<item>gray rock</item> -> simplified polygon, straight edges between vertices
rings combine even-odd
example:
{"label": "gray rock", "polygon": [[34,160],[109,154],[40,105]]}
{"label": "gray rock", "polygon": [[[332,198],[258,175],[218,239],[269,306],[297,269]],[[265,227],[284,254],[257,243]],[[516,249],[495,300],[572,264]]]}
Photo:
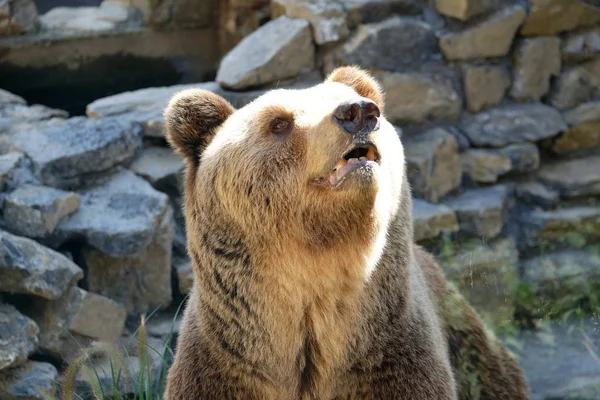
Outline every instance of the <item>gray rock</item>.
{"label": "gray rock", "polygon": [[178,193],[180,179],[183,169],[183,163],[181,158],[175,154],[173,150],[169,148],[159,147],[150,147],[143,150],[139,157],[133,162],[130,168],[135,173],[148,181],[152,186],[161,191]]}
{"label": "gray rock", "polygon": [[558,192],[538,182],[527,182],[516,185],[515,193],[517,197],[524,202],[533,204],[543,208],[544,209],[548,209],[556,207],[560,201],[560,196]]}
{"label": "gray rock", "polygon": [[27,361],[25,364],[0,372],[0,397],[4,400],[48,400],[47,394],[56,395],[56,385],[58,378],[58,371],[53,365],[45,362]]}
{"label": "gray rock", "polygon": [[26,101],[21,97],[2,89],[0,89],[0,107],[2,107],[8,105],[18,104],[25,105]]}
{"label": "gray rock", "polygon": [[5,109],[0,110],[0,117],[9,119],[16,124],[26,122],[47,120],[53,118],[65,119],[69,116],[68,112],[61,110],[48,107],[47,106],[34,104],[34,105],[27,106],[19,104],[15,104],[4,108]]}
{"label": "gray rock", "polygon": [[600,155],[583,158],[562,161],[551,164],[546,164],[539,170],[538,175],[540,181],[548,185],[556,190],[564,197],[574,197],[600,194]]}
{"label": "gray rock", "polygon": [[[38,345],[38,337],[39,329],[35,322],[21,314],[11,305],[0,303],[0,371],[10,367],[14,367],[25,362],[30,355],[34,353]],[[0,390],[2,386],[0,381]]]}
{"label": "gray rock", "polygon": [[441,235],[459,231],[459,227],[455,213],[447,206],[439,204],[438,205],[432,204],[414,197],[412,202],[413,212],[414,240],[418,241],[437,237]]}
{"label": "gray rock", "polygon": [[580,104],[591,100],[597,95],[600,88],[600,57],[598,59],[586,62],[577,66],[564,70],[559,77],[552,90],[550,97],[550,101],[553,106],[561,110],[573,108]]}
{"label": "gray rock", "polygon": [[181,329],[182,317],[181,315],[173,315],[170,313],[165,313],[158,315],[154,315],[148,319],[147,324],[147,331],[150,336],[163,339],[163,340],[173,335],[178,335]]}
{"label": "gray rock", "polygon": [[61,254],[45,247],[32,240],[16,236],[0,231],[0,261],[0,292],[27,294],[48,299],[56,299],[62,296],[69,286],[83,277],[83,272],[78,266]]}
{"label": "gray rock", "polygon": [[103,253],[116,257],[140,253],[150,245],[158,223],[168,208],[168,197],[164,194],[155,190],[150,184],[130,171],[121,171],[103,186],[90,189],[81,193],[81,205],[80,210],[57,226],[53,240],[53,244],[57,245],[71,239],[78,238],[84,238],[91,245]]}
{"label": "gray rock", "polygon": [[442,75],[426,73],[378,73],[374,76],[379,80],[386,94],[386,117],[393,122],[402,123],[408,122],[421,123],[427,120],[456,121],[460,116],[463,101],[457,92],[451,79]]}
{"label": "gray rock", "polygon": [[[587,280],[597,280],[600,276],[600,253],[591,249],[585,250],[568,250],[544,254],[527,260],[522,263],[524,272],[523,277],[528,283],[536,285],[538,294],[549,295],[548,291],[554,292],[553,288],[557,286],[561,286],[562,292],[559,297],[555,296],[559,293],[552,293],[551,298],[555,299],[565,297],[569,295],[573,296],[578,291],[572,292],[575,288],[583,289]],[[564,289],[568,286],[572,293],[565,293]],[[578,293],[583,294],[584,290]]]}
{"label": "gray rock", "polygon": [[114,119],[97,120],[80,117],[76,117],[68,120],[53,119],[32,127],[24,126],[15,133],[13,140],[14,145],[26,153],[33,162],[35,170],[46,185],[62,188],[69,188],[79,186],[86,182],[88,176],[106,171],[113,167],[132,159],[136,151],[141,145],[141,130],[128,123],[123,123]]}
{"label": "gray rock", "polygon": [[11,152],[6,154],[0,155],[0,190],[5,183],[5,182],[9,180],[12,176],[15,170],[19,165],[23,157],[23,154],[18,152]]}
{"label": "gray rock", "polygon": [[511,172],[518,173],[525,173],[535,171],[540,165],[540,158],[539,151],[536,145],[532,143],[522,143],[511,145],[498,149],[499,152],[509,158],[511,162]]}
{"label": "gray rock", "polygon": [[550,90],[550,77],[557,76],[561,71],[560,39],[556,37],[542,37],[540,38],[532,38],[523,40],[519,45],[514,55],[513,82],[511,90],[511,96],[520,101],[538,101]]}
{"label": "gray rock", "polygon": [[172,270],[171,263],[174,228],[172,211],[169,206],[159,215],[149,243],[142,251],[136,254],[123,256],[113,256],[92,248],[83,248],[82,257],[87,269],[87,280],[89,290],[109,298],[124,306],[129,315],[151,312],[158,308],[164,308],[171,304],[172,298],[171,276]]}
{"label": "gray rock", "polygon": [[510,49],[511,44],[516,33],[526,16],[526,12],[524,8],[520,6],[511,6],[494,14],[484,21],[475,26],[458,33],[449,33],[441,37],[439,44],[444,56],[449,60],[467,60],[479,58],[501,57],[507,55]]}
{"label": "gray rock", "polygon": [[79,194],[42,186],[25,185],[20,187],[5,198],[4,207],[4,219],[7,229],[18,235],[33,238],[43,238],[52,233],[60,221],[78,210],[80,203]]}
{"label": "gray rock", "polygon": [[88,32],[109,32],[126,26],[130,16],[130,10],[128,6],[114,2],[108,2],[104,1],[97,7],[54,7],[40,17],[40,22],[43,29],[48,30],[65,31]]}
{"label": "gray rock", "polygon": [[453,136],[442,128],[436,128],[414,136],[403,138],[403,143],[406,162],[408,179],[415,194],[431,202],[436,203],[444,196],[454,190],[460,185],[462,173],[460,157],[458,153],[458,145]]}
{"label": "gray rock", "polygon": [[586,61],[600,55],[600,28],[596,28],[585,32],[570,34],[562,41],[562,57],[565,61],[572,62],[577,62]]}
{"label": "gray rock", "polygon": [[437,39],[431,27],[424,22],[415,18],[396,16],[379,23],[360,25],[352,37],[327,56],[325,62],[327,71],[332,71],[335,67],[343,65],[359,65],[364,68],[397,71],[416,68],[425,62],[441,58],[437,43]]}
{"label": "gray rock", "polygon": [[112,300],[94,293],[88,292],[78,289],[84,293],[83,299],[80,307],[69,327],[71,332],[107,343],[117,343],[119,338],[123,332],[126,318],[126,310],[120,305]]}
{"label": "gray rock", "polygon": [[477,146],[486,146],[499,147],[511,144],[550,138],[567,129],[560,113],[551,107],[537,103],[530,104],[518,104],[501,106],[473,115],[464,116],[462,130],[473,144]]}
{"label": "gray rock", "polygon": [[566,154],[594,148],[600,146],[600,101],[583,104],[572,110],[564,114],[565,120],[569,126],[569,130],[565,132],[556,139],[552,146],[552,150],[558,154]]}
{"label": "gray rock", "polygon": [[288,78],[313,69],[315,65],[315,51],[308,22],[300,19],[291,19],[283,16],[266,24],[245,38],[222,59],[216,79],[223,87],[234,89],[243,89],[268,84],[279,80]]}
{"label": "gray rock", "polygon": [[482,14],[491,10],[498,1],[494,0],[436,0],[435,5],[438,12],[443,15],[465,21],[475,16]]}
{"label": "gray rock", "polygon": [[506,70],[503,67],[467,65],[463,67],[463,78],[467,107],[470,112],[478,112],[485,108],[499,104],[502,100],[507,90],[511,84],[510,78]]}
{"label": "gray rock", "polygon": [[179,289],[181,294],[186,295],[191,292],[194,282],[195,277],[194,276],[193,266],[191,260],[188,258],[182,258],[184,259],[178,260],[174,263],[174,267],[178,282]]}
{"label": "gray rock", "polygon": [[420,0],[344,0],[343,3],[347,17],[348,24],[351,29],[362,23],[369,23],[378,22],[388,18],[393,15],[415,15],[422,12],[424,13],[425,20],[427,20],[426,16],[431,10],[424,1]]}
{"label": "gray rock", "polygon": [[512,191],[507,185],[498,185],[486,188],[470,189],[458,196],[449,199],[444,203],[456,213],[461,231],[466,232],[470,234],[482,236],[488,239],[494,238],[500,234],[507,220]]}
{"label": "gray rock", "polygon": [[531,0],[531,10],[520,31],[521,35],[528,36],[551,36],[559,33],[573,30],[581,27],[590,26],[596,24],[600,21],[600,9],[579,0]]}
{"label": "gray rock", "polygon": [[547,251],[565,246],[573,248],[583,248],[587,245],[597,243],[600,239],[600,207],[586,206],[575,207],[553,210],[535,210],[522,212],[518,218],[518,225],[522,231],[522,237],[519,244],[524,247],[538,247]]}
{"label": "gray rock", "polygon": [[566,123],[570,126],[575,126],[586,122],[600,120],[600,101],[595,101],[583,104],[582,104],[577,107],[576,108],[564,113],[564,118]]}
{"label": "gray rock", "polygon": [[26,33],[34,30],[38,24],[38,10],[33,0],[2,0],[0,3],[0,37]]}
{"label": "gray rock", "polygon": [[510,172],[512,164],[510,158],[495,149],[474,149],[468,149],[461,154],[463,172],[476,182],[492,183],[497,181],[500,176]]}

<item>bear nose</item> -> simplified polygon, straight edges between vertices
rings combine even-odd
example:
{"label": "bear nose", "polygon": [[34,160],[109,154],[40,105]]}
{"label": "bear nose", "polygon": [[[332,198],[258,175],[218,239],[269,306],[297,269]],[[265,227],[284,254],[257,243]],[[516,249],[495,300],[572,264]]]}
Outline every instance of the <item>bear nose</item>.
{"label": "bear nose", "polygon": [[367,99],[362,99],[343,102],[336,108],[333,114],[333,120],[343,128],[348,134],[368,133],[376,129],[378,122],[378,118],[380,115],[380,111],[375,102]]}

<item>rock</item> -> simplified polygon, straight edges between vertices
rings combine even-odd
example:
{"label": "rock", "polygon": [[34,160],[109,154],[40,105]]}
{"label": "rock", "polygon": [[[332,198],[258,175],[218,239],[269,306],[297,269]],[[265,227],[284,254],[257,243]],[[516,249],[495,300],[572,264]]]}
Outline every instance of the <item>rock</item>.
{"label": "rock", "polygon": [[587,26],[591,26],[600,22],[600,9],[596,7],[579,0],[531,0],[531,10],[522,27],[520,33],[525,36],[549,36]]}
{"label": "rock", "polygon": [[600,89],[600,57],[596,60],[590,61],[563,71],[559,77],[552,90],[550,97],[550,101],[553,106],[561,110],[573,108],[584,102],[591,101]]}
{"label": "rock", "polygon": [[520,6],[511,6],[494,14],[484,21],[475,26],[458,33],[451,33],[441,36],[439,43],[440,47],[445,57],[450,61],[467,60],[481,58],[501,57],[507,55],[510,49],[511,44],[516,33],[526,16],[526,12],[524,8]]}
{"label": "rock", "polygon": [[69,328],[71,332],[105,342],[110,343],[116,343],[121,335],[124,329],[126,317],[126,310],[114,301],[100,295],[84,291],[85,294],[80,308],[71,323]]}
{"label": "rock", "polygon": [[[536,292],[547,296],[556,289],[570,289],[571,291],[575,288],[583,289],[582,288],[588,280],[595,280],[600,277],[600,253],[590,248],[586,250],[569,250],[544,254],[527,260],[523,262],[523,277],[528,283],[536,285],[538,290]],[[562,294],[554,293],[549,297],[555,299],[568,297],[564,290]],[[582,291],[569,293],[571,297],[576,293],[582,295]]]}
{"label": "rock", "polygon": [[154,337],[159,338],[164,340],[170,336],[174,335],[178,335],[180,331],[182,319],[182,315],[174,315],[167,313],[160,315],[154,315],[148,319],[146,324],[148,335]]}
{"label": "rock", "polygon": [[541,181],[559,192],[562,197],[574,197],[600,194],[600,159],[600,155],[597,155],[579,159],[567,160],[545,165],[538,171],[538,176]]}
{"label": "rock", "polygon": [[91,175],[100,173],[132,159],[136,151],[141,145],[141,131],[130,124],[113,119],[98,120],[81,117],[75,117],[68,120],[53,119],[32,127],[25,125],[16,132],[12,140],[15,146],[25,152],[33,162],[35,170],[45,185],[66,189],[79,186],[86,182]]}
{"label": "rock", "polygon": [[25,364],[0,372],[0,397],[4,400],[48,400],[47,394],[56,395],[56,384],[58,377],[58,371],[51,363],[32,361],[27,361]]}
{"label": "rock", "polygon": [[461,154],[463,172],[476,182],[481,182],[492,183],[497,181],[498,177],[507,173],[511,170],[511,160],[505,155],[494,149],[469,149]]}
{"label": "rock", "polygon": [[393,122],[402,123],[408,122],[421,123],[427,120],[445,120],[452,121],[457,120],[460,116],[462,105],[462,101],[451,80],[442,75],[423,73],[379,73],[374,76],[379,80],[385,92],[386,104],[386,117]]}
{"label": "rock", "polygon": [[600,28],[590,30],[580,33],[569,34],[562,42],[562,59],[569,62],[580,62],[589,60],[600,55]]}
{"label": "rock", "polygon": [[414,240],[418,241],[437,237],[442,234],[446,234],[458,231],[459,227],[455,213],[448,207],[440,204],[436,205],[432,204],[417,198],[413,198],[412,203],[413,210]]}
{"label": "rock", "polygon": [[463,69],[463,76],[464,88],[468,110],[473,113],[478,112],[485,108],[499,104],[502,100],[511,83],[510,77],[504,68],[491,66],[482,66],[466,65]]}
{"label": "rock", "polygon": [[511,96],[520,101],[538,101],[550,90],[550,77],[557,76],[561,71],[560,39],[556,37],[542,37],[537,38],[526,39],[521,42],[514,56],[513,83],[511,90]]}
{"label": "rock", "polygon": [[319,45],[322,45],[342,40],[348,37],[350,31],[346,19],[345,4],[323,0],[277,0],[272,18],[275,19],[284,15],[290,18],[294,18],[303,19],[309,22],[312,28],[315,42]]}
{"label": "rock", "polygon": [[53,232],[59,222],[79,209],[80,197],[75,193],[42,186],[25,185],[20,187],[5,198],[3,214],[7,229],[18,235],[33,238],[44,238]]}
{"label": "rock", "polygon": [[546,251],[566,246],[572,248],[583,248],[587,245],[598,243],[600,239],[600,207],[586,206],[579,206],[554,210],[542,210],[538,209],[525,211],[520,214],[517,221],[522,233],[520,245],[524,247],[538,247]]}
{"label": "rock", "polygon": [[591,149],[600,146],[600,101],[583,104],[571,111],[564,114],[565,121],[570,126],[568,130],[555,140],[552,147],[553,151],[558,154],[565,154],[583,150]]}
{"label": "rock", "polygon": [[113,256],[89,247],[84,248],[82,252],[82,259],[87,268],[87,280],[89,290],[109,298],[124,306],[129,315],[150,312],[158,308],[164,308],[171,304],[172,299],[171,274],[172,270],[171,265],[172,248],[174,233],[174,225],[172,211],[169,206],[158,218],[150,243],[140,252],[136,254],[123,256]]}
{"label": "rock", "polygon": [[177,277],[179,288],[181,294],[186,295],[190,292],[193,286],[195,277],[194,276],[193,267],[191,261],[188,259],[183,259],[176,262],[174,266]]}
{"label": "rock", "polygon": [[497,1],[491,0],[436,0],[435,5],[438,12],[443,15],[465,21],[473,17],[484,13],[491,10]]}
{"label": "rock", "polygon": [[511,172],[518,173],[527,173],[536,170],[540,165],[540,158],[539,151],[536,145],[532,143],[521,143],[507,146],[497,150],[502,154],[509,158],[511,162]]}
{"label": "rock", "polygon": [[343,65],[358,65],[367,69],[378,69],[392,71],[399,71],[416,68],[426,62],[442,58],[439,51],[436,37],[431,27],[426,23],[415,18],[395,16],[379,23],[360,25],[350,40],[347,41],[325,57],[325,70],[330,72],[336,67]]}
{"label": "rock", "polygon": [[99,7],[55,7],[40,17],[41,26],[46,30],[93,32],[111,31],[125,26],[129,19],[130,10],[128,6],[120,3],[103,1]]}
{"label": "rock", "polygon": [[[0,303],[0,371],[5,370],[10,367],[14,367],[24,363],[31,354],[37,349],[39,328],[32,320],[24,316],[20,313],[11,305]],[[0,380],[0,391],[2,388],[2,383]]]}
{"label": "rock", "polygon": [[516,186],[515,195],[521,200],[526,203],[530,203],[541,207],[544,209],[549,209],[558,206],[560,199],[559,193],[538,182],[526,182]]}
{"label": "rock", "polygon": [[2,0],[0,3],[0,37],[26,33],[34,30],[38,24],[38,12],[35,2],[31,0]]}
{"label": "rock", "polygon": [[2,107],[8,105],[14,105],[16,104],[25,105],[27,104],[25,100],[21,97],[2,89],[0,89],[0,107]]}
{"label": "rock", "polygon": [[13,173],[23,158],[23,154],[18,152],[10,152],[6,154],[0,155],[0,190],[5,182],[9,180],[12,177]]}
{"label": "rock", "polygon": [[104,253],[115,257],[138,254],[150,245],[159,222],[169,207],[167,196],[151,187],[149,183],[129,171],[121,171],[103,186],[94,188],[81,192],[81,206],[78,212],[59,224],[53,238],[53,245],[58,245],[72,239],[83,238],[92,246]]}
{"label": "rock", "polygon": [[465,116],[461,129],[475,146],[486,146],[499,147],[516,143],[537,141],[554,136],[567,129],[560,113],[551,107],[537,103],[530,104],[514,104],[497,107],[474,115]]}
{"label": "rock", "polygon": [[404,152],[407,165],[407,174],[413,193],[431,202],[436,203],[444,196],[449,193],[460,185],[462,172],[460,157],[458,153],[458,145],[453,136],[442,128],[436,128],[412,137],[407,137],[403,139]]}
{"label": "rock", "polygon": [[0,118],[6,118],[15,124],[19,124],[25,122],[32,122],[46,120],[53,118],[58,118],[63,119],[68,118],[69,115],[67,111],[50,108],[42,105],[33,105],[29,106],[18,104],[12,104],[14,105],[6,106],[0,110]]}
{"label": "rock", "polygon": [[507,185],[498,185],[486,188],[470,189],[458,196],[449,199],[444,203],[456,213],[461,231],[480,236],[490,239],[496,237],[502,230],[506,221],[508,216],[510,196],[512,191]]}
{"label": "rock", "polygon": [[246,37],[222,59],[216,79],[223,87],[234,89],[243,89],[268,84],[283,79],[290,78],[301,73],[312,70],[315,65],[315,51],[308,22],[300,19],[291,19],[283,16],[264,25],[256,31]]}
{"label": "rock", "polygon": [[15,293],[37,296],[47,299],[56,299],[62,296],[68,287],[83,277],[83,272],[78,266],[61,254],[45,247],[32,240],[12,235],[0,230],[0,261],[0,292]]}
{"label": "rock", "polygon": [[180,157],[176,155],[172,149],[161,147],[150,147],[143,150],[141,154],[132,164],[130,168],[133,172],[145,179],[155,188],[164,192],[168,192],[179,193],[179,182],[183,169],[183,163]]}
{"label": "rock", "polygon": [[343,3],[347,18],[348,24],[351,29],[362,23],[372,23],[381,21],[393,15],[416,15],[422,12],[426,15],[430,10],[423,0],[344,0]]}

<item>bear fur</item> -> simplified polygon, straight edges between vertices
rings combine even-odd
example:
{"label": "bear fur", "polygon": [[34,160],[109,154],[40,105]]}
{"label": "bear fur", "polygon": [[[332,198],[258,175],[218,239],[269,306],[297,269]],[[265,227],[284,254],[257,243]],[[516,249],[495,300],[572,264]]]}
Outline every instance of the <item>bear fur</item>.
{"label": "bear fur", "polygon": [[[377,82],[366,72],[355,66],[336,69],[323,83],[304,90],[272,90],[238,111],[216,94],[196,88],[175,95],[165,111],[168,141],[186,161],[185,211],[188,246],[196,281],[187,303],[174,363],[168,375],[166,400],[231,399],[501,399],[512,400],[527,399],[528,390],[518,363],[443,275],[433,258],[413,242],[411,194],[405,172],[403,148],[394,128],[384,117],[384,96]],[[375,104],[378,109],[376,127],[349,134],[333,116],[340,104]],[[338,163],[356,143],[368,143],[377,150],[376,167],[372,162],[337,180]]]}

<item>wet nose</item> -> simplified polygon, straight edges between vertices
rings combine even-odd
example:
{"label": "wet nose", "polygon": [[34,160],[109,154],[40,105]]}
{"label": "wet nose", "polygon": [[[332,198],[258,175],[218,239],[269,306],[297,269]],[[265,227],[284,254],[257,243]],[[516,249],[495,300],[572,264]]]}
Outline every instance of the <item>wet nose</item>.
{"label": "wet nose", "polygon": [[380,115],[380,111],[377,105],[373,101],[366,99],[347,101],[340,104],[333,113],[333,120],[343,128],[348,134],[368,133],[376,129],[378,125],[378,118]]}

